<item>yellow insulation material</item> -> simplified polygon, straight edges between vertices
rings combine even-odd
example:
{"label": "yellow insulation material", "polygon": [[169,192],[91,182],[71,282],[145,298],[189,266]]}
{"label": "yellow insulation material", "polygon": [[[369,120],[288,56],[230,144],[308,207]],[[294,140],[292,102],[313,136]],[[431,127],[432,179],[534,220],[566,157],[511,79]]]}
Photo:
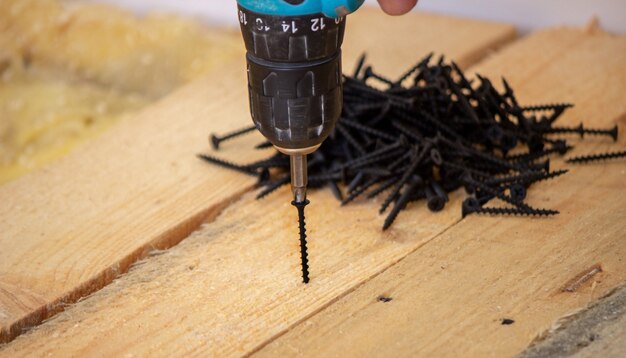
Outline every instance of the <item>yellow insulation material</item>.
{"label": "yellow insulation material", "polygon": [[65,3],[54,0],[0,0],[0,184],[63,155],[77,144],[101,132],[120,119],[142,108],[178,87],[241,54],[240,40],[234,31],[208,28],[192,20],[170,15],[152,14],[140,18],[115,8],[98,4]]}

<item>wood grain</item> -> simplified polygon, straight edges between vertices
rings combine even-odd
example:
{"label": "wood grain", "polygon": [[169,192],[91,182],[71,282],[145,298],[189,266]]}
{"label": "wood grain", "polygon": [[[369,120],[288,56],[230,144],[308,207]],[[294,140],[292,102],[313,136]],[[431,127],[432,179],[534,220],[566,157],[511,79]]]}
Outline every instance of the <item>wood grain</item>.
{"label": "wood grain", "polygon": [[[454,193],[451,208],[435,216],[419,203],[403,213],[389,232],[380,232],[381,218],[376,213],[377,203],[362,202],[340,209],[328,191],[312,192],[308,213],[312,282],[307,286],[300,284],[295,211],[289,204],[288,188],[261,202],[252,201],[253,192],[232,205],[214,221],[162,255],[142,262],[125,276],[6,346],[0,353],[9,356],[45,355],[174,355],[227,356],[254,354],[273,356],[454,355],[511,355],[522,350],[534,336],[558,317],[592,300],[626,279],[626,231],[623,186],[624,164],[618,162],[576,168],[561,180],[543,184],[530,192],[530,202],[561,209],[562,215],[549,219],[473,217],[460,221],[459,204],[464,194]],[[626,100],[610,105],[593,88],[611,89],[623,94],[626,83],[621,78],[624,37],[591,36],[576,30],[557,30],[565,36],[578,37],[579,46],[569,46],[572,56],[552,58],[554,64],[526,79],[512,78],[521,98],[551,99],[551,88],[533,86],[534,77],[551,82],[563,73],[579,73],[594,63],[603,63],[592,78],[571,76],[560,82],[565,98],[582,104],[568,118],[585,117],[588,124],[608,124],[626,112]],[[504,51],[478,69],[492,77],[500,74],[489,70],[489,62],[500,63],[529,48],[537,49],[538,60],[543,61],[541,49],[558,46],[559,35],[539,33]],[[599,262],[604,270],[571,294],[559,289],[574,276]],[[599,138],[585,143],[579,150],[600,150],[614,146]],[[502,326],[500,319],[514,318],[514,325]],[[390,302],[380,302],[380,296],[391,298]],[[592,47],[596,55],[583,55]],[[590,97],[598,103],[587,106]],[[617,58],[603,62],[610,55]]]}
{"label": "wood grain", "polygon": [[[259,352],[258,356],[458,356],[460,351],[465,356],[514,356],[523,350],[537,335],[546,330],[559,318],[581,308],[626,281],[626,162],[615,162],[570,167],[572,171],[560,179],[542,184],[530,191],[530,202],[538,206],[560,209],[561,215],[548,219],[468,217],[397,264],[271,343]],[[523,103],[559,101],[571,101],[577,105],[563,120],[564,124],[583,121],[590,126],[609,126],[620,121],[623,132],[626,109],[626,36],[616,37],[600,33],[590,34],[568,28],[541,32],[517,42],[474,69],[493,79],[506,74]],[[590,138],[576,145],[576,154],[622,148],[626,142],[623,137],[617,145],[598,138]],[[597,268],[598,262],[602,269],[571,292],[563,292],[562,287],[580,274]],[[381,294],[393,299],[385,303],[376,300]],[[501,325],[504,318],[514,319],[513,325]],[[562,167],[560,159],[555,166]]]}
{"label": "wood grain", "polygon": [[[23,331],[62,310],[65,306],[105,286],[152,250],[168,248],[176,244],[205,221],[213,218],[229,203],[254,185],[255,179],[202,163],[194,154],[207,149],[206,135],[210,132],[222,133],[249,124],[243,53],[240,60],[225,66],[219,71],[182,89],[130,120],[121,124],[96,140],[81,147],[65,159],[0,188],[0,342],[11,340]],[[396,67],[409,65],[430,50],[452,54],[465,64],[516,36],[513,26],[424,15],[412,15],[401,21],[385,20],[385,32],[391,37],[407,29],[413,34],[402,41],[380,43],[366,35],[372,23],[382,23],[383,14],[365,10],[355,17],[350,29],[355,35],[347,46],[346,64],[354,63],[354,54],[369,49],[378,54],[384,46],[385,65]],[[260,135],[256,134],[225,144],[223,157],[241,162],[247,162],[268,154],[246,149],[261,141]],[[447,34],[439,39],[432,38],[429,31]],[[371,265],[375,267],[389,263],[386,259]],[[415,50],[406,54],[406,46]]]}

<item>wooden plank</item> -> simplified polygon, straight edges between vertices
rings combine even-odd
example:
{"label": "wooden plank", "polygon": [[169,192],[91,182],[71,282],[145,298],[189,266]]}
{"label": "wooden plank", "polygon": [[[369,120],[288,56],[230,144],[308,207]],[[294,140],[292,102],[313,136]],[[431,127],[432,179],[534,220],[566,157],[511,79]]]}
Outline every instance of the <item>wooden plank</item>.
{"label": "wooden plank", "polygon": [[551,328],[549,332],[536,341],[527,349],[518,356],[522,358],[563,357],[621,357],[626,350],[626,285],[610,293],[585,309],[563,318]]}
{"label": "wooden plank", "polygon": [[[458,220],[460,192],[452,197],[453,208],[435,216],[420,205],[406,212],[389,232],[380,232],[381,219],[375,213],[376,204],[362,203],[333,211],[337,204],[327,191],[314,192],[308,214],[313,280],[307,287],[299,284],[299,265],[294,215],[287,189],[263,202],[251,202],[252,193],[225,211],[220,218],[162,256],[147,261],[121,279],[9,345],[4,352],[8,355],[45,354],[104,354],[159,355],[188,354],[222,356],[255,353],[270,355],[377,355],[465,352],[476,354],[518,352],[539,331],[569,309],[579,307],[626,279],[622,258],[626,250],[623,200],[620,194],[623,163],[577,168],[568,176],[532,191],[530,201],[563,209],[563,215],[546,221],[523,218],[469,218],[425,246],[425,242]],[[626,113],[623,100],[610,107],[604,98],[591,106],[597,88],[611,88],[623,94],[623,76],[605,76],[609,73],[620,73],[622,38],[588,36],[578,31],[561,30],[537,34],[491,60],[498,63],[529,47],[539,49],[536,60],[542,62],[547,55],[553,64],[536,73],[537,78],[552,82],[566,74],[562,82],[564,98],[552,98],[545,87],[533,87],[532,78],[512,79],[523,100],[534,95],[545,100],[572,100],[582,105],[568,117],[570,121],[581,115],[592,125],[606,124]],[[573,293],[560,291],[571,278],[600,262],[603,270]],[[552,56],[546,49],[563,43],[557,33],[574,38],[579,45],[567,45],[572,56]],[[588,75],[570,76],[612,54],[612,58]],[[606,140],[590,140],[580,150],[607,149]],[[498,320],[507,317],[517,320],[513,326],[502,326]],[[489,71],[488,64],[480,68],[492,78],[500,74]],[[384,304],[376,299],[383,294],[394,299]],[[594,49],[595,55],[583,55]],[[379,273],[399,261],[395,267]]]}
{"label": "wooden plank", "polygon": [[[249,124],[244,65],[238,62],[224,67],[221,71],[188,86],[80,149],[62,161],[0,188],[0,248],[0,342],[10,340],[27,328],[62,310],[63,306],[103,287],[150,251],[174,246],[204,221],[213,218],[228,203],[254,184],[254,179],[201,163],[193,156],[206,148],[206,135],[208,131],[222,132]],[[385,30],[391,39],[401,30],[413,33],[402,41],[374,42],[367,36],[355,36],[346,47],[348,53],[384,46],[387,56],[385,64],[403,68],[430,50],[449,53],[465,64],[514,37],[515,29],[508,25],[415,14],[401,21],[387,20]],[[257,134],[226,144],[225,157],[242,162],[267,155],[245,149],[262,140]],[[352,20],[351,31],[356,34],[368,34],[372,23],[380,22],[383,15],[378,11],[364,10]],[[398,251],[373,264],[377,268],[390,257],[400,257]],[[409,56],[404,53],[405,45],[415,49]],[[445,37],[433,39],[431,33],[446,33]],[[359,277],[346,277],[346,282],[354,282]],[[354,63],[354,59],[347,55],[346,64]],[[291,239],[292,230],[283,233]],[[471,40],[466,38],[470,28]]]}
{"label": "wooden plank", "polygon": [[[265,347],[258,356],[312,355],[327,356],[458,356],[460,351],[467,356],[512,356],[518,354],[540,333],[548,329],[559,318],[602,296],[626,280],[626,188],[624,179],[626,164],[622,161],[584,166],[571,166],[572,172],[560,179],[542,185],[530,191],[530,202],[562,210],[559,216],[549,219],[469,217],[399,263]],[[538,33],[516,43],[475,69],[493,78],[506,74],[522,101],[570,101],[578,105],[564,119],[564,123],[577,123],[581,120],[591,126],[609,126],[618,122],[623,133],[626,116],[626,37],[564,29]],[[618,145],[607,144],[605,140],[589,138],[575,148],[579,154],[625,147],[626,140],[623,135]],[[571,293],[561,289],[576,277],[589,278]],[[394,299],[386,304],[376,300],[381,294]],[[502,325],[503,318],[512,318],[515,324]]]}

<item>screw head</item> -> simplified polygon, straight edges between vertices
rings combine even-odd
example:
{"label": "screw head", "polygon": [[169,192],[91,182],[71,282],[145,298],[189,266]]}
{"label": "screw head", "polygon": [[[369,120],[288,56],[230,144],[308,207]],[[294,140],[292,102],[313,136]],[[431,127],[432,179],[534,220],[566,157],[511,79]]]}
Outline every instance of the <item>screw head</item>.
{"label": "screw head", "polygon": [[522,201],[526,198],[527,194],[527,190],[523,185],[515,183],[515,184],[510,185],[509,189],[510,193],[510,195],[513,199],[518,201]]}
{"label": "screw head", "polygon": [[215,134],[211,134],[210,139],[210,143],[211,143],[214,150],[218,150],[219,148],[220,142],[221,140]]}
{"label": "screw head", "polygon": [[463,201],[462,208],[462,217],[464,218],[469,214],[473,213],[474,212],[481,207],[477,199],[472,197],[469,197]]}

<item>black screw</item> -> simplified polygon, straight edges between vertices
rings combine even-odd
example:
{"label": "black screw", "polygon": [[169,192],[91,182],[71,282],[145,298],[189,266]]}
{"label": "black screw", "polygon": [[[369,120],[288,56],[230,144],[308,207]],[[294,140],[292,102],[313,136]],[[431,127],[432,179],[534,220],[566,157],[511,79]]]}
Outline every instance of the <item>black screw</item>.
{"label": "black screw", "polygon": [[509,187],[510,196],[513,200],[521,202],[526,198],[527,194],[527,190],[525,186],[517,183],[513,183]]}
{"label": "black screw", "polygon": [[308,256],[306,228],[304,210],[309,203],[308,199],[303,202],[292,201],[292,205],[296,207],[298,211],[299,231],[299,236],[301,252],[301,257],[302,277],[305,284],[309,283],[309,271]]}
{"label": "black screw", "polygon": [[558,170],[553,172],[535,171],[531,171],[515,175],[506,176],[490,178],[483,181],[483,183],[490,186],[510,183],[514,183],[531,184],[538,181],[551,179],[562,175],[568,172],[568,170]]}
{"label": "black screw", "polygon": [[258,171],[251,169],[246,166],[239,165],[228,161],[224,160],[211,156],[203,154],[198,155],[199,158],[216,165],[243,173],[251,175],[257,175]]}
{"label": "black screw", "polygon": [[423,185],[423,180],[419,176],[415,175],[409,180],[409,184],[399,197],[394,206],[385,220],[383,227],[383,230],[387,230],[395,220],[400,211],[406,206],[410,199],[412,195],[417,189],[421,185]]}
{"label": "black screw", "polygon": [[586,134],[593,135],[603,135],[611,137],[613,141],[617,141],[618,137],[618,127],[616,124],[613,128],[609,129],[587,129],[589,128],[584,129],[584,133]]}
{"label": "black screw", "polygon": [[373,128],[351,120],[344,118],[340,120],[340,123],[353,128],[362,132],[373,135],[380,138],[393,142],[397,141],[397,137],[391,135]]}
{"label": "black screw", "polygon": [[[360,58],[353,77],[344,77],[344,104],[341,121],[317,153],[324,154],[309,161],[309,183],[311,188],[330,186],[335,196],[345,204],[360,196],[375,197],[387,190],[387,195],[381,206],[381,213],[394,203],[385,228],[389,227],[399,212],[411,201],[425,199],[431,209],[443,210],[449,193],[463,186],[474,197],[464,202],[462,215],[474,212],[482,214],[539,216],[554,215],[557,211],[533,208],[525,201],[528,188],[537,181],[551,179],[564,174],[566,170],[549,172],[549,155],[566,153],[572,148],[565,139],[550,137],[551,133],[567,133],[609,136],[616,140],[618,127],[607,129],[591,129],[580,126],[571,128],[553,125],[572,104],[562,103],[520,106],[511,85],[503,78],[504,91],[497,90],[488,78],[478,75],[475,83],[467,79],[456,63],[445,63],[442,55],[434,65],[430,54],[394,82],[377,73]],[[213,158],[205,159],[213,163],[258,176],[263,187],[258,197],[262,197],[289,183],[286,157],[278,156],[244,166]],[[570,158],[570,162],[583,162],[624,157],[623,151]],[[488,208],[481,207],[496,197],[516,207]],[[369,86],[368,78],[386,84],[385,89]],[[412,180],[417,174],[424,183],[411,189]],[[215,139],[215,147],[231,135]],[[348,186],[347,191],[337,187],[340,181]],[[265,142],[259,147],[269,147],[272,143]],[[521,153],[522,144],[529,149]]]}
{"label": "black screw", "polygon": [[366,60],[366,55],[364,52],[359,58],[355,67],[352,77],[357,78],[360,73],[363,66]]}
{"label": "black screw", "polygon": [[351,191],[348,197],[347,197],[341,201],[341,206],[345,205],[354,200],[366,191],[372,186],[381,180],[378,178],[373,178],[368,181],[355,190]]}
{"label": "black screw", "polygon": [[386,181],[382,183],[375,189],[369,193],[368,194],[366,198],[371,199],[377,196],[381,193],[390,188],[397,183],[400,179],[401,178],[393,177],[386,180]]}
{"label": "black screw", "polygon": [[396,183],[394,188],[392,192],[385,200],[381,206],[379,213],[383,213],[387,208],[395,199],[399,193],[402,187],[410,178],[419,164],[421,164],[426,154],[430,151],[433,142],[428,142],[411,163],[408,169],[404,173],[400,180]]}
{"label": "black screw", "polygon": [[362,155],[366,153],[365,149],[359,144],[359,143],[350,133],[341,123],[340,123],[336,125],[336,129],[342,134],[350,145],[351,145]]}
{"label": "black screw", "polygon": [[438,212],[444,209],[446,202],[446,198],[436,194],[432,188],[428,186],[424,188],[427,200],[427,205],[430,211],[434,212]]}
{"label": "black screw", "polygon": [[507,207],[497,208],[480,207],[471,211],[473,213],[481,214],[500,215],[506,215],[529,216],[553,216],[559,214],[559,211],[553,210],[544,209],[526,208],[505,208]]}
{"label": "black screw", "polygon": [[573,157],[566,160],[567,163],[586,163],[595,161],[599,161],[615,159],[624,158],[626,157],[626,151],[619,151],[615,152],[611,152],[596,154],[581,156]]}
{"label": "black screw", "polygon": [[221,137],[216,136],[215,134],[211,134],[210,139],[212,145],[215,150],[218,150],[221,142],[240,136],[247,133],[251,132],[257,128],[255,126],[251,126],[228,134]]}
{"label": "black screw", "polygon": [[364,73],[363,78],[364,81],[368,79],[369,78],[373,78],[379,81],[394,87],[395,83],[394,82],[383,77],[379,75],[374,72],[371,66],[367,66],[365,69]]}
{"label": "black screw", "polygon": [[421,68],[425,67],[430,61],[434,54],[432,51],[431,53],[427,54],[424,58],[402,75],[394,84],[396,86],[400,86],[404,81],[410,77],[417,71]]}
{"label": "black screw", "polygon": [[561,111],[572,107],[575,105],[568,103],[558,103],[554,104],[537,105],[531,106],[525,106],[520,108],[521,110],[526,112],[543,111],[554,111],[558,110]]}
{"label": "black screw", "polygon": [[287,176],[283,176],[283,177],[274,181],[265,184],[264,190],[263,190],[257,194],[256,199],[261,199],[265,197],[271,193],[275,191],[282,186],[287,185],[290,181],[290,177],[288,174]]}

